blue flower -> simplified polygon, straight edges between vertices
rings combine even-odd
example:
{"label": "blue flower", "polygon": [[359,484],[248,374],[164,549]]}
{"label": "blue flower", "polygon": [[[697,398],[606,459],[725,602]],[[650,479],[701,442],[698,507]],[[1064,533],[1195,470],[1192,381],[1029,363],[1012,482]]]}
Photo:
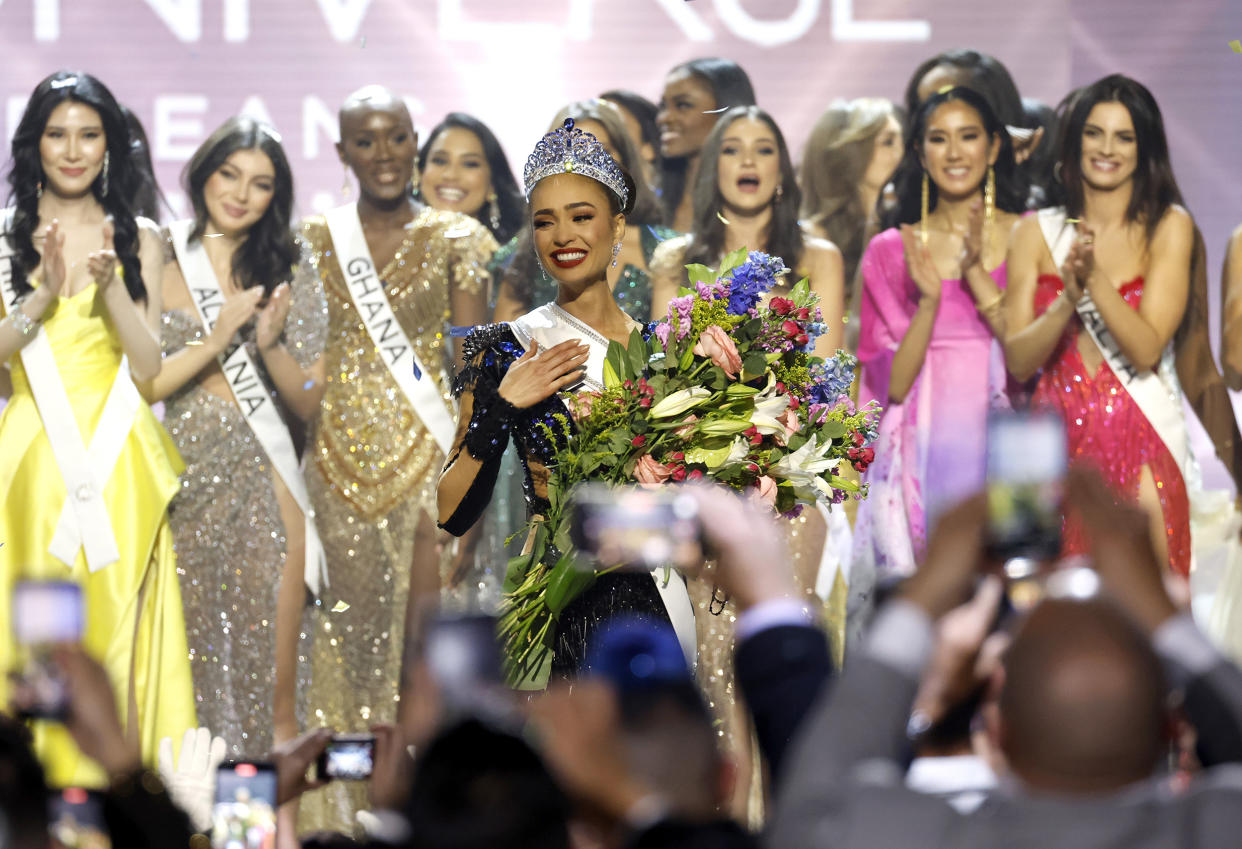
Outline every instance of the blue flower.
{"label": "blue flower", "polygon": [[730,274],[731,282],[727,310],[730,315],[744,315],[759,302],[763,295],[776,285],[779,275],[788,271],[780,258],[771,256],[759,251],[752,251],[745,262],[733,270]]}
{"label": "blue flower", "polygon": [[814,365],[811,369],[812,382],[808,388],[808,398],[813,403],[833,404],[843,395],[847,395],[854,380],[854,373],[857,362],[855,357],[845,352],[838,352],[836,357]]}

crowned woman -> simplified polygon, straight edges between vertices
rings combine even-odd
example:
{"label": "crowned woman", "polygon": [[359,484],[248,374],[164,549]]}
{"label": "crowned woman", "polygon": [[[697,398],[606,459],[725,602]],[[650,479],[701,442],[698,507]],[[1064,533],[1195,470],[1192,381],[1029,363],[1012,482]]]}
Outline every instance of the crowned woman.
{"label": "crowned woman", "polygon": [[[534,244],[541,266],[558,282],[556,299],[510,322],[478,328],[466,338],[466,365],[455,386],[460,402],[456,432],[438,488],[439,526],[461,536],[473,525],[492,496],[502,454],[512,436],[525,466],[525,491],[529,515],[538,516],[548,511],[549,463],[557,448],[549,433],[561,431],[557,422],[573,409],[571,402],[578,393],[603,390],[603,368],[610,341],[625,344],[640,325],[618,306],[608,282],[608,269],[616,262],[635,195],[634,184],[594,136],[574,127],[572,119],[546,135],[536,146],[523,169]],[[682,578],[674,571],[653,573],[613,572],[601,575],[560,614],[552,646],[551,675],[568,677],[580,667],[595,627],[618,614],[636,612],[670,618],[689,659],[694,655],[693,613]]]}

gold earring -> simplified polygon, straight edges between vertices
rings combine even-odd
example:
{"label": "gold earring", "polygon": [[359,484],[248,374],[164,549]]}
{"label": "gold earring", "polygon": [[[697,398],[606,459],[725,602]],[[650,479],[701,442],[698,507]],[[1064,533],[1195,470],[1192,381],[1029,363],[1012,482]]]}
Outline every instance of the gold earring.
{"label": "gold earring", "polygon": [[995,215],[995,176],[994,167],[989,164],[984,191],[984,218],[983,243],[985,247],[989,244],[991,231]]}
{"label": "gold earring", "polygon": [[419,192],[421,177],[418,165],[417,157],[415,157],[412,163],[411,186],[411,194],[417,196]]}
{"label": "gold earring", "polygon": [[919,229],[919,234],[921,241],[925,246],[928,242],[929,236],[927,228],[927,219],[929,215],[930,187],[930,182],[928,173],[924,169],[922,178],[921,201],[921,209]]}
{"label": "gold earring", "polygon": [[487,200],[490,228],[494,232],[499,230],[501,222],[497,195],[494,191],[489,194]]}

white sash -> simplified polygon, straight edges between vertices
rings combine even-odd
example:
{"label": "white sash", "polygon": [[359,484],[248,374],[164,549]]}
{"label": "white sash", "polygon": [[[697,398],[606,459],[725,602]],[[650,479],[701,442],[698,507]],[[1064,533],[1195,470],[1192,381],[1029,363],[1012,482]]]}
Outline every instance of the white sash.
{"label": "white sash", "polygon": [[413,346],[394,314],[366,243],[355,203],[328,210],[325,218],[350,297],[383,362],[422,422],[446,456],[450,453],[456,426],[456,411],[446,404],[440,387],[420,361]]}
{"label": "white sash", "polygon": [[[1166,346],[1156,369],[1140,373],[1124,356],[1089,295],[1085,293],[1075,307],[1085,329],[1114,373],[1158,434],[1186,479],[1191,455],[1188,432],[1185,423],[1180,385],[1176,376],[1171,345]],[[1059,272],[1077,235],[1074,228],[1067,224],[1064,207],[1040,209],[1038,217],[1043,234]],[[1188,491],[1197,481],[1193,474],[1186,480]]]}
{"label": "white sash", "polygon": [[[37,409],[65,487],[66,495],[48,552],[71,568],[80,550],[84,550],[89,571],[95,572],[121,558],[103,494],[142,402],[130,374],[127,358],[123,355],[88,448],[84,442],[44,327],[40,326],[20,353]],[[0,311],[6,314],[17,308],[17,296],[12,283],[12,247],[7,236],[0,239]],[[0,215],[0,228],[7,233],[11,220],[11,209]]]}
{"label": "white sash", "polygon": [[[529,350],[532,339],[537,341],[542,351],[569,339],[580,339],[590,346],[584,381],[587,388],[603,389],[603,364],[606,358],[608,343],[606,339],[568,314],[554,303],[549,303],[524,315],[509,324],[515,336],[524,349]],[[696,661],[697,645],[694,612],[683,576],[675,569],[656,568],[651,574],[688,663],[693,667]]]}
{"label": "white sash", "polygon": [[[268,389],[244,344],[237,344],[217,358],[235,400],[252,431],[304,516],[304,571],[305,583],[313,595],[318,596],[321,584],[328,584],[325,553],[314,523],[314,512],[309,500],[294,446],[286,425],[273,404]],[[181,220],[168,225],[180,267],[199,318],[208,331],[213,328],[225,299],[201,240],[191,246],[188,239],[194,224],[193,220]]]}

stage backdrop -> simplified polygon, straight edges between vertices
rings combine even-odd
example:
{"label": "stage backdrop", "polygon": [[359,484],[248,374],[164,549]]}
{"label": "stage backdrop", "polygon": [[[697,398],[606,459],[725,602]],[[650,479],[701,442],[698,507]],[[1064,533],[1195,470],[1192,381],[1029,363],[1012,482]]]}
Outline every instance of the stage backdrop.
{"label": "stage backdrop", "polygon": [[1179,180],[1207,238],[1213,268],[1218,269],[1226,237],[1242,216],[1242,111],[1237,107],[1242,58],[1228,43],[1242,37],[1242,4],[1234,0],[1038,0],[1028,3],[998,3],[991,0],[387,0],[0,0],[0,101],[5,132],[11,135],[30,88],[56,68],[82,68],[102,77],[147,126],[160,180],[178,216],[188,208],[178,188],[179,171],[201,139],[225,118],[240,111],[266,118],[282,133],[297,177],[299,211],[321,210],[341,199],[342,170],[332,146],[336,135],[335,109],[346,94],[365,83],[384,82],[408,97],[417,125],[426,130],[450,110],[467,110],[493,126],[516,166],[562,104],[620,86],[657,98],[667,68],[698,55],[722,55],[742,63],[755,81],[759,102],[779,120],[797,155],[811,123],[833,98],[875,95],[900,98],[911,70],[924,58],[943,49],[971,45],[1005,61],[1023,94],[1055,104],[1069,89],[1118,70],[1150,85],[1164,109]]}

